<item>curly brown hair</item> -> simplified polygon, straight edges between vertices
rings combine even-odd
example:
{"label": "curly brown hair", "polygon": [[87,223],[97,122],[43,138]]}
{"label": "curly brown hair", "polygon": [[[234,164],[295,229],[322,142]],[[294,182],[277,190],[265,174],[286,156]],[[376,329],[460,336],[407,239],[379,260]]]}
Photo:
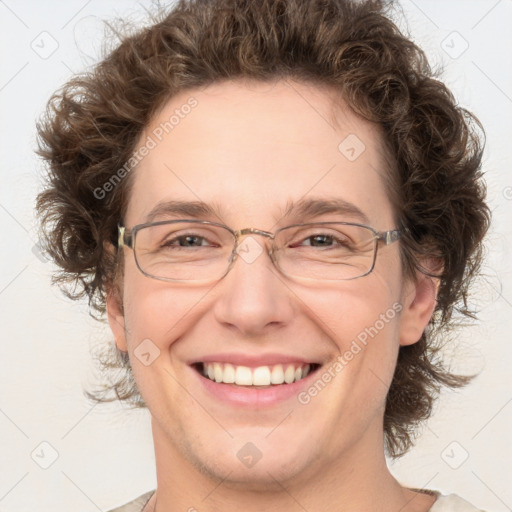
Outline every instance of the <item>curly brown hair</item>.
{"label": "curly brown hair", "polygon": [[[439,351],[454,320],[454,313],[473,316],[467,305],[469,286],[481,267],[483,239],[490,220],[481,170],[483,131],[476,117],[457,105],[450,91],[435,77],[422,50],[401,33],[391,19],[388,1],[316,0],[181,0],[168,12],[159,12],[151,25],[121,39],[121,43],[91,71],[76,76],[51,97],[39,127],[39,153],[48,163],[47,183],[37,200],[43,244],[61,270],[54,278],[72,299],[87,296],[92,312],[104,317],[106,292],[116,288],[117,255],[108,250],[108,244],[116,245],[117,224],[125,213],[132,173],[118,183],[108,195],[97,193],[132,156],[140,136],[159,108],[180,91],[228,79],[276,80],[289,78],[334,88],[356,113],[381,126],[393,163],[388,193],[394,202],[399,228],[405,233],[400,243],[404,272],[414,276],[425,256],[441,257],[443,263],[436,312],[419,342],[400,348],[396,370],[387,398],[384,425],[387,452],[396,458],[407,451],[412,444],[417,425],[429,417],[441,386],[460,387],[471,378],[450,373]],[[133,377],[127,354],[112,346],[98,357],[105,379],[102,389],[86,395],[98,401],[124,400],[138,406],[144,406]]]}

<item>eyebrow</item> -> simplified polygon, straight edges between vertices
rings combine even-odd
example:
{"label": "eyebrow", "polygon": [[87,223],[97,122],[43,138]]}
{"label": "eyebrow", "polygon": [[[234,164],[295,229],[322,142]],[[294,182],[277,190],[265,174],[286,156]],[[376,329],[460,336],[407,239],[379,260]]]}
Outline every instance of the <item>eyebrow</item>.
{"label": "eyebrow", "polygon": [[364,223],[370,223],[366,214],[354,204],[340,198],[309,198],[296,201],[289,201],[283,214],[283,217],[298,217],[300,221],[313,217],[317,217],[326,214],[334,214],[346,216],[356,219]]}
{"label": "eyebrow", "polygon": [[198,218],[210,218],[214,216],[220,219],[221,217],[221,208],[219,204],[210,204],[200,201],[189,201],[167,200],[157,203],[152,209],[145,218],[144,223],[150,223],[159,217],[176,216],[180,216],[193,219]]}
{"label": "eyebrow", "polygon": [[[340,198],[309,198],[296,201],[291,200],[287,202],[285,209],[280,211],[274,218],[277,223],[280,219],[293,217],[295,222],[302,222],[305,220],[327,214],[334,214],[348,216],[364,223],[369,223],[369,219],[363,212],[363,211],[353,204]],[[198,219],[206,220],[215,217],[223,222],[222,217],[222,205],[219,203],[206,203],[202,201],[192,201],[166,200],[158,203],[152,209],[145,218],[144,223],[149,223],[160,217],[167,217],[178,216],[183,218]]]}

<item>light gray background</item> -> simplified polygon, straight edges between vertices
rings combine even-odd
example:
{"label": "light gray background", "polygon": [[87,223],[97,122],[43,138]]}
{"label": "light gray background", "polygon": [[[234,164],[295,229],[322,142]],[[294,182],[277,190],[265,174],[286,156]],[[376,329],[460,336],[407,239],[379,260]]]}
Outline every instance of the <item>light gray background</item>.
{"label": "light gray background", "polygon": [[[88,317],[86,305],[69,301],[50,285],[51,264],[40,260],[32,249],[37,240],[33,210],[34,199],[41,186],[40,163],[35,156],[35,123],[51,94],[74,73],[97,60],[103,30],[99,19],[128,14],[135,21],[143,19],[151,2],[83,0],[52,2],[0,0],[0,123],[0,216],[1,228],[0,309],[1,313],[0,374],[0,512],[107,510],[155,487],[154,463],[148,411],[131,412],[119,406],[93,406],[83,398],[82,387],[95,381],[89,354],[90,344],[111,341],[108,330]],[[450,352],[456,370],[482,372],[474,384],[464,390],[444,394],[415,449],[391,466],[393,471],[404,484],[458,493],[485,510],[500,512],[512,510],[511,465],[512,390],[510,383],[512,297],[510,267],[512,195],[511,157],[512,137],[512,1],[508,0],[450,1],[401,1],[405,20],[399,22],[426,51],[433,64],[445,66],[444,78],[461,104],[476,113],[488,131],[485,167],[494,221],[487,245],[486,278],[480,281],[476,296],[481,312],[478,324],[460,333]]]}

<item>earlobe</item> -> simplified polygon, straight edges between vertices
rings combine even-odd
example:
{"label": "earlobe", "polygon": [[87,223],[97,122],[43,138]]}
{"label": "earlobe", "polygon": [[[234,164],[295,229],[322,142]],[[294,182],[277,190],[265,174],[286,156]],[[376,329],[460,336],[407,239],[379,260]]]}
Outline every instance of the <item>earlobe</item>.
{"label": "earlobe", "polygon": [[404,346],[413,344],[419,341],[435,310],[439,285],[439,279],[418,272],[415,281],[411,280],[405,285],[402,300],[403,307],[400,326],[400,345]]}
{"label": "earlobe", "polygon": [[106,303],[107,315],[109,324],[115,339],[115,342],[118,349],[127,353],[127,347],[125,329],[124,310],[123,312],[122,299],[120,291],[117,287],[107,292]]}

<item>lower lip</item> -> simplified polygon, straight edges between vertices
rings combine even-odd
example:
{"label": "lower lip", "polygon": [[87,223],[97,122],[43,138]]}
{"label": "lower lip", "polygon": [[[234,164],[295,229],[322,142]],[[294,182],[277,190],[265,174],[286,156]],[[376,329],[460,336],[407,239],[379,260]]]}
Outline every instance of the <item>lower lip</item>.
{"label": "lower lip", "polygon": [[270,407],[278,404],[297,396],[303,389],[309,385],[310,378],[316,373],[316,370],[312,372],[306,377],[296,382],[288,384],[274,385],[269,387],[263,388],[252,386],[238,386],[234,384],[230,384],[218,383],[203,376],[198,372],[192,368],[204,389],[209,393],[219,400],[234,406],[239,406],[251,408],[266,407]]}

